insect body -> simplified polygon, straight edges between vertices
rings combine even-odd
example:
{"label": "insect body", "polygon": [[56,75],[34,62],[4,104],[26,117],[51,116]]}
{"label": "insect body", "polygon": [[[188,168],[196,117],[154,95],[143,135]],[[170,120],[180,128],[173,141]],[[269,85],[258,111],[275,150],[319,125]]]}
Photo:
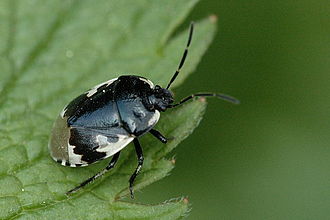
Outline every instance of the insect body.
{"label": "insect body", "polygon": [[187,55],[193,32],[193,22],[190,27],[190,32],[187,45],[177,70],[174,74],[166,88],[163,88],[142,77],[130,75],[122,76],[108,81],[96,86],[87,92],[77,97],[66,106],[60,114],[55,122],[49,144],[50,153],[53,159],[65,166],[75,167],[88,165],[112,156],[112,159],[107,167],[75,188],[66,193],[69,194],[75,192],[85,185],[91,182],[101,176],[109,170],[114,167],[123,148],[133,141],[138,159],[138,165],[129,180],[129,184],[131,196],[133,197],[133,183],[143,164],[143,154],[138,138],[148,132],[165,144],[168,140],[158,131],[153,128],[159,120],[160,113],[167,109],[176,107],[196,96],[215,96],[237,104],[238,100],[224,94],[204,93],[199,93],[186,97],[177,104],[173,104],[173,95],[169,90],[170,85],[172,84],[178,75],[185,61]]}

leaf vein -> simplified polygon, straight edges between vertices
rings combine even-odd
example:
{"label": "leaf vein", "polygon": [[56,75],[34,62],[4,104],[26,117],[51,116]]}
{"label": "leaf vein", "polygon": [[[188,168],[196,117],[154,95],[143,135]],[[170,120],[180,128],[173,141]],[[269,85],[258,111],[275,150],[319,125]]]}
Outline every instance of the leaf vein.
{"label": "leaf vein", "polygon": [[[27,72],[27,71],[43,52],[47,50],[54,37],[57,32],[64,24],[66,20],[70,13],[74,12],[74,7],[78,6],[79,1],[76,1],[76,4],[72,4],[68,7],[62,10],[57,16],[54,22],[50,26],[44,37],[42,39],[31,51],[24,61],[20,68],[14,67],[14,69],[19,69],[14,72],[8,80],[8,81],[0,92],[0,109],[6,101],[7,96],[10,92],[16,85],[22,75]],[[13,45],[9,46],[9,50]]]}

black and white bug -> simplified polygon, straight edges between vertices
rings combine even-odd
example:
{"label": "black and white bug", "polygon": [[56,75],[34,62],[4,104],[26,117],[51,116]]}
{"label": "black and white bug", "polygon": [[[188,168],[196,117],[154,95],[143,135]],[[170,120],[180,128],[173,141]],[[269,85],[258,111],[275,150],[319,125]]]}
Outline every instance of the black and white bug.
{"label": "black and white bug", "polygon": [[67,194],[74,193],[82,187],[101,176],[114,167],[123,148],[133,141],[138,159],[138,164],[134,172],[129,179],[129,187],[132,198],[133,196],[133,183],[142,166],[144,160],[142,150],[138,138],[148,132],[165,144],[168,140],[158,131],[153,129],[160,117],[160,112],[164,112],[167,108],[174,108],[195,97],[202,96],[214,96],[237,104],[239,101],[232,97],[223,94],[207,93],[199,93],[191,95],[183,99],[178,103],[174,104],[173,94],[168,90],[178,75],[184,63],[188,53],[188,49],[192,39],[194,25],[192,23],[190,27],[189,38],[178,68],[165,88],[155,85],[147,79],[139,76],[129,75],[124,75],[100,84],[76,98],[67,105],[60,114],[55,122],[49,143],[49,147],[50,153],[53,159],[62,165],[74,167],[86,166],[109,157],[113,156],[107,167],[95,175],[81,183],[80,185],[67,192]]}

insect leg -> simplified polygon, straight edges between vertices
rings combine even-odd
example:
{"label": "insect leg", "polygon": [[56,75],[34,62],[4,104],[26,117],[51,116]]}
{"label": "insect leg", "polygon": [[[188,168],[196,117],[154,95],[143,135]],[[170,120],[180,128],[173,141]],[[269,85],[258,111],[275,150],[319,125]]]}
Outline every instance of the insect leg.
{"label": "insect leg", "polygon": [[232,103],[234,104],[238,104],[241,102],[235,98],[228,95],[223,94],[209,93],[196,93],[198,94],[193,94],[183,99],[178,103],[177,104],[169,105],[168,108],[173,108],[178,106],[195,97],[216,97]]}
{"label": "insect leg", "polygon": [[135,179],[139,172],[142,167],[144,159],[142,149],[140,144],[137,138],[136,137],[133,141],[135,148],[137,156],[138,161],[138,165],[135,170],[133,174],[131,176],[129,180],[129,191],[130,189],[131,198],[134,199],[133,188],[133,184]]}
{"label": "insect leg", "polygon": [[119,151],[118,153],[114,154],[114,155],[111,160],[107,167],[93,176],[83,182],[78,186],[71,190],[66,193],[66,195],[69,195],[76,192],[81,188],[98,178],[102,176],[108,171],[113,168],[118,160],[120,153]]}
{"label": "insect leg", "polygon": [[154,129],[151,129],[149,132],[155,137],[163,143],[167,143],[167,138],[163,136],[160,132]]}

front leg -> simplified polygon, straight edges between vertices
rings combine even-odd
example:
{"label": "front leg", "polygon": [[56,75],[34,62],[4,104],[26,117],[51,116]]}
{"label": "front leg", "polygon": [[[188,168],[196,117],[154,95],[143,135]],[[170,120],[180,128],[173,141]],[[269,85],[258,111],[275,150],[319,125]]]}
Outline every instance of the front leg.
{"label": "front leg", "polygon": [[160,132],[154,129],[151,129],[149,132],[159,140],[163,143],[167,144],[165,143],[167,143],[167,138],[163,136]]}
{"label": "front leg", "polygon": [[140,171],[140,170],[142,167],[144,159],[142,149],[140,144],[137,138],[136,137],[133,141],[135,148],[137,156],[138,161],[138,165],[135,170],[133,174],[131,176],[129,180],[129,188],[132,200],[133,198],[134,200],[133,188],[133,184],[136,177]]}

